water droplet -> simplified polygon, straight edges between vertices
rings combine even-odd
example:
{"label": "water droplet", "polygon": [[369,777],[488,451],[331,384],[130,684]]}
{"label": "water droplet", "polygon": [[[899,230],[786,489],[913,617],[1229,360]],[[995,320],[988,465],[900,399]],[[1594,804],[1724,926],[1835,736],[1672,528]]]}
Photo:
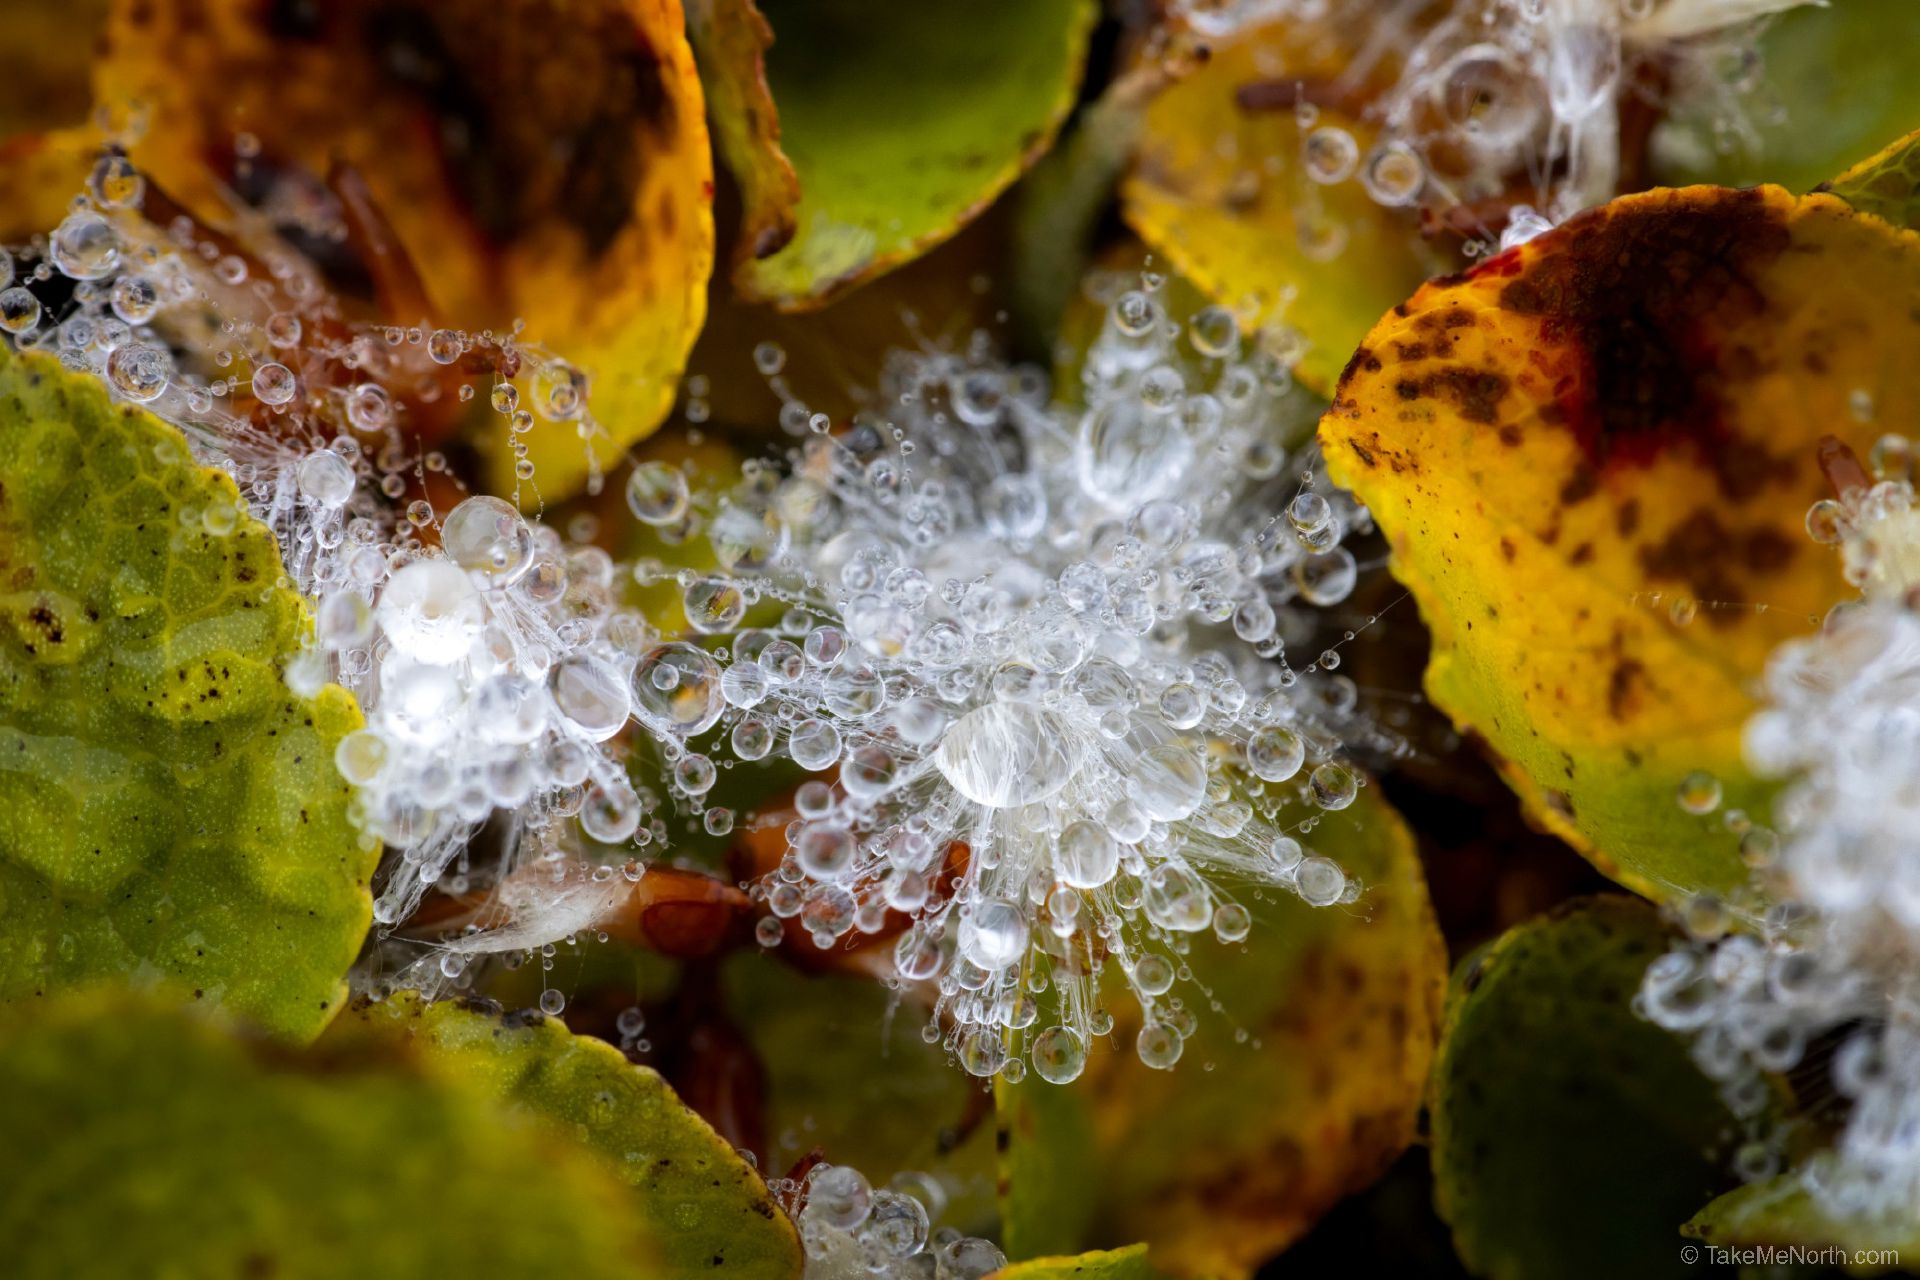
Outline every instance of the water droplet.
{"label": "water droplet", "polygon": [[510,503],[489,495],[475,495],[458,503],[447,516],[442,529],[442,546],[455,563],[481,577],[491,587],[506,587],[517,581],[532,565],[534,553],[533,531]]}
{"label": "water droplet", "polygon": [[1683,779],[1677,790],[1677,799],[1681,808],[1690,814],[1701,815],[1710,813],[1719,807],[1722,799],[1722,785],[1716,776],[1706,771],[1694,771]]}
{"label": "water droplet", "polygon": [[680,470],[665,463],[655,461],[638,464],[629,476],[626,489],[627,504],[637,520],[653,526],[669,525],[684,517],[689,509],[690,497],[688,482]]}
{"label": "water droplet", "polygon": [[284,405],[293,399],[297,390],[297,381],[292,371],[284,365],[274,362],[258,365],[251,378],[252,393],[261,403],[272,406]]}
{"label": "water droplet", "polygon": [[934,755],[934,764],[952,786],[970,801],[991,808],[1009,808],[1036,802],[1058,793],[1075,775],[1081,764],[1080,750],[1065,721],[1056,713],[1024,703],[994,702],[974,709],[950,725]]}

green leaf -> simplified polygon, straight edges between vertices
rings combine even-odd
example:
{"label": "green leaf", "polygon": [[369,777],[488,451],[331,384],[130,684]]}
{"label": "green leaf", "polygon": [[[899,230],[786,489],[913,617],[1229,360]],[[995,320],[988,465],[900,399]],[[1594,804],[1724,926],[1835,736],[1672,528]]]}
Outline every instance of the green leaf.
{"label": "green leaf", "polygon": [[1012,246],[1012,302],[1021,341],[1030,350],[1044,350],[1058,339],[1060,323],[1083,280],[1099,224],[1138,143],[1148,99],[1162,82],[1157,67],[1150,66],[1119,78],[1079,114],[1064,142],[1036,165],[1016,193]]}
{"label": "green leaf", "polygon": [[1679,1038],[1637,1016],[1629,1005],[1647,965],[1666,949],[1670,935],[1653,908],[1635,899],[1613,896],[1576,900],[1554,913],[1516,928],[1463,964],[1455,981],[1431,1087],[1432,1156],[1438,1206],[1470,1271],[1497,1280],[1686,1276],[1695,1273],[1680,1257],[1678,1226],[1726,1182],[1726,1161],[1715,1150],[1737,1126]]}
{"label": "green leaf", "polygon": [[994,1274],[994,1280],[1070,1280],[1074,1277],[1085,1277],[1089,1280],[1153,1280],[1156,1273],[1147,1258],[1147,1246],[1142,1244],[1110,1251],[1095,1251],[1072,1256],[1038,1258],[1007,1266]]}
{"label": "green leaf", "polygon": [[[1842,0],[1834,4],[1805,5],[1782,14],[1770,24],[1759,45],[1764,72],[1755,82],[1759,89],[1736,100],[1733,110],[1718,95],[1701,95],[1701,110],[1664,123],[1655,135],[1655,171],[1660,184],[1710,183],[1733,186],[1768,182],[1805,192],[1920,123],[1920,79],[1913,75],[1913,50],[1920,45],[1920,7],[1909,0]],[[1753,134],[1722,154],[1713,140],[1729,114]]]}
{"label": "green leaf", "polygon": [[1764,1182],[1740,1187],[1713,1200],[1682,1227],[1683,1234],[1719,1246],[1771,1245],[1802,1246],[1810,1249],[1841,1248],[1850,1252],[1887,1251],[1910,1258],[1920,1253],[1920,1225],[1910,1213],[1889,1218],[1837,1217],[1828,1213],[1808,1189],[1797,1170]]}
{"label": "green leaf", "polygon": [[793,242],[771,257],[739,264],[734,281],[744,297],[803,310],[919,255],[976,216],[1047,148],[1075,98],[1096,6],[1086,0],[982,0],[970,5],[876,5],[860,0],[777,0],[762,5],[776,35],[765,66],[780,116],[781,142],[800,178],[799,227]]}
{"label": "green leaf", "polygon": [[1844,200],[1858,210],[1874,215],[1897,226],[1920,230],[1920,130],[1903,137],[1819,188]]}
{"label": "green leaf", "polygon": [[760,1177],[725,1140],[675,1096],[655,1071],[633,1065],[605,1041],[571,1034],[562,1023],[530,1014],[503,1019],[454,1003],[426,1003],[410,993],[356,1007],[329,1037],[352,1044],[370,1029],[376,1036],[397,1034],[425,1060],[491,1097],[538,1116],[601,1157],[632,1192],[628,1211],[663,1263],[664,1274],[770,1278],[797,1276],[801,1263],[797,1234]]}
{"label": "green leaf", "polygon": [[923,1173],[937,1180],[947,1201],[934,1207],[936,1222],[978,1235],[993,1225],[994,1176],[988,1108],[982,1088],[955,1065],[942,1048],[921,1038],[925,1010],[896,998],[879,983],[862,976],[802,973],[769,955],[749,954],[735,958],[725,969],[726,1011],[744,1032],[766,1074],[766,1115],[771,1171],[783,1171],[816,1149],[828,1162],[856,1167],[878,1188],[902,1173]]}
{"label": "green leaf", "polygon": [[344,1000],[343,978],[371,921],[368,880],[378,855],[348,824],[349,789],[333,767],[334,744],[361,722],[350,695],[331,685],[310,701],[290,694],[278,670],[308,629],[302,600],[285,585],[273,532],[247,513],[230,477],[194,463],[179,432],[142,410],[110,403],[104,386],[41,355],[0,352],[0,1000],[32,997],[111,974],[167,982],[295,1038],[316,1035]]}
{"label": "green leaf", "polygon": [[[1098,1149],[1093,1102],[1082,1088],[1055,1086],[1030,1073],[1017,1084],[996,1077],[994,1088],[1001,1193],[1001,1241],[1010,1258],[1020,1259],[1074,1252],[1087,1240],[1101,1208],[1100,1181],[1088,1175]],[[1108,1045],[1108,1053],[1126,1052],[1122,1045]]]}
{"label": "green leaf", "polygon": [[368,1038],[348,1049],[288,1051],[148,997],[101,991],[66,996],[7,1013],[0,1042],[0,1217],[10,1278],[55,1280],[142,1275],[411,1280],[453,1276],[633,1278],[664,1274],[617,1181],[588,1153],[430,1070],[392,1038]]}
{"label": "green leaf", "polygon": [[[1145,1240],[1161,1268],[1181,1275],[1240,1276],[1296,1239],[1334,1202],[1374,1180],[1411,1141],[1437,1028],[1446,961],[1411,836],[1372,786],[1348,810],[1324,815],[1300,839],[1360,880],[1363,896],[1354,907],[1313,908],[1287,893],[1236,890],[1255,918],[1244,945],[1199,938],[1186,958],[1198,991],[1209,993],[1179,1063],[1170,1072],[1147,1068],[1132,1051],[1138,1013],[1090,1056],[1086,1074],[1069,1086],[1052,1086],[1034,1076],[999,1090],[1005,1240],[1011,1256]],[[1305,808],[1281,815],[1283,828],[1311,816]]]}

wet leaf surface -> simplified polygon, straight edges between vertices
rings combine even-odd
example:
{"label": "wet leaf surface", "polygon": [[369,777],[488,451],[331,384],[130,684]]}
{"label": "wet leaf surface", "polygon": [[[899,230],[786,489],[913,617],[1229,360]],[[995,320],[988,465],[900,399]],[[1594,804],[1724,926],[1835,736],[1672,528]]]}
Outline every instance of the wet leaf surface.
{"label": "wet leaf surface", "polygon": [[[1435,644],[1425,683],[1436,705],[1493,749],[1535,820],[1574,843],[1614,879],[1658,898],[1732,886],[1747,874],[1722,817],[1736,808],[1763,816],[1769,791],[1743,769],[1739,731],[1754,705],[1748,689],[1777,643],[1809,632],[1829,607],[1850,595],[1836,557],[1806,536],[1803,513],[1830,490],[1815,456],[1819,439],[1833,432],[1863,455],[1881,432],[1920,413],[1920,372],[1904,355],[1920,338],[1920,321],[1901,300],[1920,287],[1920,238],[1854,212],[1834,197],[1699,188],[1622,198],[1463,276],[1434,281],[1386,316],[1355,353],[1320,431],[1331,477],[1364,500],[1392,544],[1394,572],[1416,597]],[[1689,813],[1678,801],[1681,784],[1698,771],[1720,788],[1719,812]]]}
{"label": "wet leaf surface", "polygon": [[[541,495],[551,501],[577,489],[590,470],[588,450],[603,467],[660,422],[702,319],[713,250],[711,160],[700,91],[677,0],[592,0],[557,12],[542,0],[427,4],[414,0],[359,0],[327,5],[212,0],[192,6],[121,3],[95,76],[103,104],[143,103],[151,123],[131,157],[165,190],[211,226],[232,218],[228,190],[262,206],[321,255],[338,285],[364,284],[369,267],[329,237],[326,215],[340,165],[356,170],[424,284],[436,316],[386,316],[397,326],[437,322],[502,332],[524,319],[524,338],[561,354],[589,376],[592,408],[605,433],[583,443],[574,421],[540,419],[527,439]],[[505,493],[515,487],[504,419],[487,418],[494,486]]]}
{"label": "wet leaf surface", "polygon": [[7,1273],[22,1280],[144,1274],[326,1278],[346,1276],[654,1277],[661,1274],[652,1244],[605,1163],[437,1071],[390,1035],[343,1046],[287,1052],[161,1003],[98,991],[8,1012],[0,1050],[0,1125],[9,1137],[0,1161],[0,1230],[7,1232]]}
{"label": "wet leaf surface", "polygon": [[1095,8],[1088,0],[986,0],[969,6],[873,5],[856,0],[778,0],[760,5],[775,33],[766,69],[779,115],[782,144],[800,177],[799,228],[793,242],[772,257],[740,263],[735,282],[744,297],[789,309],[806,309],[917,256],[975,217],[1049,145],[1075,97]]}
{"label": "wet leaf surface", "polygon": [[559,1022],[528,1013],[501,1017],[453,1003],[425,1003],[409,994],[360,1006],[323,1043],[357,1044],[360,1038],[399,1035],[412,1053],[480,1093],[536,1118],[594,1153],[629,1191],[628,1213],[667,1274],[730,1277],[792,1277],[800,1270],[799,1244],[792,1224],[774,1203],[760,1175],[651,1070],[631,1065],[618,1050],[598,1039],[575,1035]]}
{"label": "wet leaf surface", "polygon": [[1632,898],[1614,895],[1576,901],[1511,932],[1462,964],[1453,984],[1429,1101],[1437,1202],[1467,1269],[1490,1280],[1696,1275],[1681,1255],[1678,1225],[1730,1180],[1726,1138],[1738,1130],[1712,1085],[1692,1063],[1684,1040],[1637,1016],[1629,1006],[1646,966],[1666,950],[1670,935],[1654,909]]}
{"label": "wet leaf surface", "polygon": [[[1333,1202],[1377,1178],[1410,1142],[1437,1027],[1446,960],[1408,832],[1372,787],[1347,811],[1325,815],[1303,842],[1339,863],[1363,884],[1362,900],[1350,907],[1312,908],[1290,896],[1243,897],[1254,923],[1243,946],[1198,938],[1186,962],[1217,1008],[1195,993],[1197,1024],[1174,1071],[1148,1069],[1131,1051],[1138,1025],[1121,1018],[1110,1043],[1095,1047],[1083,1078],[1062,1088],[1033,1077],[999,1091],[1004,1224],[1010,1256],[1068,1253],[1091,1244],[1145,1240],[1157,1267],[1178,1275],[1241,1276],[1300,1236]],[[1079,1202],[1074,1180],[1092,1191],[1092,1203]]]}
{"label": "wet leaf surface", "polygon": [[111,975],[166,983],[296,1038],[317,1034],[345,998],[344,976],[371,921],[367,882],[377,857],[347,822],[349,789],[333,767],[334,744],[361,722],[352,698],[335,685],[306,701],[285,688],[279,665],[299,648],[308,625],[301,598],[285,584],[273,532],[246,512],[230,477],[194,463],[179,432],[143,411],[109,402],[104,386],[39,354],[0,353],[0,999],[22,1000]]}
{"label": "wet leaf surface", "polygon": [[[1278,22],[1216,47],[1199,70],[1163,90],[1147,107],[1134,171],[1121,185],[1122,213],[1131,227],[1180,274],[1238,315],[1248,330],[1283,322],[1309,343],[1295,374],[1314,391],[1329,391],[1347,355],[1379,314],[1408,293],[1430,271],[1410,214],[1378,206],[1355,179],[1325,186],[1308,179],[1300,161],[1305,133],[1290,105],[1281,110],[1250,100],[1249,93],[1275,81],[1274,67],[1309,81],[1337,73],[1325,47],[1292,39],[1293,26]],[[1368,128],[1328,106],[1319,123],[1347,128],[1363,152],[1373,139]]]}

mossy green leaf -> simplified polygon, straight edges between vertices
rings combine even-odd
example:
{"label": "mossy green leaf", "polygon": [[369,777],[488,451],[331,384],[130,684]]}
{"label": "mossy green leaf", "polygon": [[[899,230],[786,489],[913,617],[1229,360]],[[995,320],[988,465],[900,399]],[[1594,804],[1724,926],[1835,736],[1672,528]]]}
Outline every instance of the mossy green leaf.
{"label": "mossy green leaf", "polygon": [[180,433],[139,408],[111,403],[103,385],[42,355],[0,352],[0,999],[22,999],[113,974],[162,981],[296,1038],[317,1034],[344,999],[343,977],[368,929],[375,848],[362,843],[347,819],[349,789],[333,767],[334,744],[361,721],[350,695],[331,685],[310,701],[289,692],[279,671],[309,626],[300,597],[285,584],[274,534],[246,511],[230,476],[195,464]]}
{"label": "mossy green leaf", "polygon": [[1920,230],[1920,130],[1903,137],[1850,168],[1819,188],[1844,200],[1858,210],[1871,214],[1897,226]]}
{"label": "mossy green leaf", "polygon": [[851,286],[908,261],[949,236],[980,212],[1048,147],[1076,94],[1096,6],[1088,0],[980,0],[970,5],[871,4],[858,0],[766,0],[760,6],[774,29],[765,69],[779,115],[781,143],[801,181],[797,234],[780,253],[739,264],[734,281],[744,297],[790,309],[809,309]]}
{"label": "mossy green leaf", "polygon": [[0,1043],[0,1225],[6,1242],[4,1272],[17,1280],[103,1280],[138,1275],[410,1280],[457,1276],[591,1280],[661,1276],[657,1256],[614,1176],[592,1154],[433,1071],[388,1034],[345,1048],[288,1051],[151,997],[96,990],[6,1011]]}
{"label": "mossy green leaf", "polygon": [[1800,1246],[1810,1250],[1837,1248],[1852,1254],[1883,1252],[1895,1255],[1885,1262],[1896,1265],[1898,1258],[1920,1256],[1920,1223],[1911,1213],[1885,1217],[1837,1216],[1827,1211],[1809,1189],[1798,1170],[1764,1182],[1745,1185],[1721,1195],[1698,1212],[1682,1229],[1684,1235],[1721,1247],[1762,1245]]}
{"label": "mossy green leaf", "polygon": [[756,1171],[650,1069],[633,1065],[607,1042],[573,1034],[560,1022],[535,1015],[500,1016],[451,1002],[429,1003],[405,993],[378,1003],[360,1004],[327,1038],[352,1045],[369,1032],[376,1037],[398,1034],[414,1053],[482,1093],[540,1118],[597,1155],[630,1190],[629,1214],[662,1263],[662,1274],[752,1278],[797,1277],[801,1264],[797,1234]]}
{"label": "mossy green leaf", "polygon": [[[1242,1276],[1299,1237],[1333,1203],[1376,1178],[1411,1141],[1438,1025],[1446,959],[1410,834],[1371,786],[1347,811],[1323,814],[1302,842],[1340,864],[1363,888],[1358,904],[1316,909],[1287,894],[1230,886],[1254,918],[1242,945],[1198,939],[1184,959],[1205,999],[1179,1062],[1168,1072],[1147,1068],[1132,1051],[1138,1014],[1119,1006],[1113,1042],[1097,1046],[1081,1079],[1059,1087],[1032,1076],[998,1091],[1005,1243],[1013,1257],[1145,1241],[1158,1267],[1175,1275]],[[1305,808],[1282,812],[1282,825],[1309,817]]]}
{"label": "mossy green leaf", "polygon": [[1152,1280],[1156,1273],[1149,1262],[1146,1245],[1135,1245],[1110,1251],[1094,1251],[1072,1256],[1038,1258],[1010,1265],[995,1273],[994,1280],[1073,1280],[1078,1277],[1088,1280]]}
{"label": "mossy green leaf", "polygon": [[1761,75],[1743,77],[1752,88],[1729,102],[1722,94],[1697,95],[1701,107],[1663,123],[1655,134],[1655,176],[1661,184],[1712,183],[1722,185],[1774,184],[1805,192],[1920,123],[1920,79],[1913,75],[1913,50],[1920,45],[1920,7],[1909,0],[1841,0],[1831,4],[1805,4],[1774,18],[1759,41]]}
{"label": "mossy green leaf", "polygon": [[1666,950],[1670,934],[1653,908],[1633,898],[1612,896],[1577,900],[1548,916],[1518,927],[1465,962],[1455,980],[1431,1087],[1430,1112],[1436,1199],[1467,1268],[1492,1280],[1609,1280],[1696,1274],[1681,1258],[1678,1226],[1728,1181],[1725,1139],[1738,1128],[1711,1084],[1692,1063],[1685,1041],[1635,1015],[1630,1003],[1647,965]]}

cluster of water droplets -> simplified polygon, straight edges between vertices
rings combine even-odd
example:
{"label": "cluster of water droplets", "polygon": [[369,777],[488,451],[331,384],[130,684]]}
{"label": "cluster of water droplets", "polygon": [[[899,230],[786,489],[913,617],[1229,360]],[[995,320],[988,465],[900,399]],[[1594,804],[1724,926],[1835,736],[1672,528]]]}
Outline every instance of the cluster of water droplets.
{"label": "cluster of water droplets", "polygon": [[[1771,656],[1764,679],[1765,705],[1745,727],[1745,755],[1756,773],[1787,780],[1773,807],[1772,828],[1742,822],[1741,850],[1755,880],[1731,905],[1698,899],[1684,913],[1694,939],[1655,962],[1642,987],[1640,1006],[1656,1022],[1692,1037],[1694,1057],[1751,1116],[1760,1114],[1769,1093],[1761,1074],[1798,1068],[1815,1051],[1847,1113],[1833,1144],[1794,1171],[1832,1214],[1864,1220],[1907,1220],[1920,1197],[1920,916],[1920,787],[1911,764],[1920,757],[1920,518],[1914,504],[1912,447],[1899,435],[1881,439],[1864,470],[1848,455],[1828,462],[1840,495],[1816,504],[1807,517],[1811,535],[1837,548],[1862,597],[1833,609],[1818,634],[1783,645]],[[1748,1145],[1742,1171],[1755,1178],[1777,1171],[1781,1134]]]}
{"label": "cluster of water droplets", "polygon": [[728,491],[688,505],[676,472],[655,463],[635,471],[629,495],[636,516],[685,538],[705,533],[719,571],[655,570],[680,584],[694,638],[662,644],[641,658],[634,676],[635,714],[661,738],[714,741],[740,761],[782,758],[818,775],[763,821],[784,824],[787,852],[757,892],[769,913],[760,935],[770,946],[798,928],[824,949],[890,934],[898,978],[936,992],[928,1029],[975,1075],[1076,1077],[1093,1042],[1116,1025],[1107,998],[1115,977],[1144,1013],[1134,1043],[1150,1065],[1172,1066],[1195,1019],[1174,987],[1195,934],[1238,944],[1253,923],[1242,894],[1278,889],[1322,906],[1355,901],[1361,887],[1309,845],[1316,814],[1349,806],[1363,783],[1347,752],[1397,747],[1364,716],[1325,615],[1352,593],[1360,569],[1343,539],[1369,526],[1364,511],[1319,480],[1311,432],[1320,405],[1291,383],[1289,334],[1249,339],[1220,307],[1171,318],[1152,274],[1096,278],[1104,325],[1071,384],[1050,395],[1043,376],[970,351],[895,353],[871,409],[838,426],[792,402],[782,419],[800,438],[783,467],[754,462]]}
{"label": "cluster of water droplets", "polygon": [[[593,519],[578,516],[563,535],[500,498],[468,494],[430,441],[491,414],[518,440],[537,401],[550,425],[589,420],[579,373],[516,336],[355,322],[311,262],[263,224],[213,232],[184,216],[146,217],[140,175],[110,154],[58,229],[20,251],[19,283],[0,302],[16,345],[45,348],[179,426],[202,459],[231,472],[246,507],[273,526],[291,584],[313,602],[314,634],[285,676],[304,695],[335,681],[353,692],[367,719],[335,755],[364,839],[386,844],[375,916],[399,929],[433,889],[462,905],[403,982],[459,981],[474,953],[526,954],[600,929],[661,853],[676,819],[728,836],[736,814],[709,798],[723,770],[782,758],[817,776],[757,823],[784,827],[785,856],[754,891],[765,945],[795,934],[827,949],[873,938],[889,946],[899,980],[932,992],[928,1029],[974,1074],[1071,1080],[1115,1021],[1107,1000],[1117,981],[1141,1011],[1134,1046],[1155,1067],[1176,1062],[1196,1015],[1175,988],[1194,934],[1238,944],[1269,891],[1328,906],[1356,901],[1362,887],[1310,846],[1317,814],[1350,806],[1364,781],[1348,756],[1400,749],[1364,715],[1339,650],[1368,619],[1331,619],[1360,576],[1347,536],[1370,528],[1364,510],[1322,482],[1310,436],[1321,405],[1291,381],[1301,340],[1282,327],[1247,336],[1226,309],[1170,317],[1157,274],[1094,276],[1101,328],[1066,387],[987,350],[895,352],[869,411],[839,425],[789,400],[780,422],[797,441],[784,458],[751,461],[719,492],[678,466],[649,461],[627,476],[626,505],[665,547],[704,546],[705,556],[620,564],[592,543]],[[678,590],[688,630],[663,637],[633,601],[665,581]],[[232,530],[240,511],[181,511],[195,530]],[[784,358],[769,346],[758,361],[771,378]]]}
{"label": "cluster of water droplets", "polygon": [[[1302,248],[1315,257],[1334,258],[1346,249],[1347,230],[1314,189],[1357,182],[1380,206],[1423,209],[1466,238],[1470,253],[1510,247],[1616,194],[1623,169],[1623,114],[1658,109],[1677,119],[1655,141],[1671,151],[1734,150],[1756,144],[1747,103],[1762,81],[1756,38],[1765,17],[1809,0],[1451,0],[1383,5],[1373,0],[1185,0],[1174,9],[1185,27],[1206,40],[1229,40],[1266,23],[1289,23],[1305,57],[1330,40],[1346,51],[1341,71],[1330,81],[1301,80],[1290,90],[1301,134],[1299,165],[1306,178],[1295,212]],[[1708,142],[1693,137],[1693,121],[1707,121]]]}
{"label": "cluster of water droplets", "polygon": [[938,1180],[913,1171],[896,1175],[886,1187],[878,1187],[852,1166],[818,1163],[800,1177],[773,1180],[769,1186],[794,1217],[805,1252],[804,1280],[980,1280],[1007,1265],[1005,1255],[988,1239],[967,1236],[951,1226],[933,1226],[945,1204],[946,1192]]}

